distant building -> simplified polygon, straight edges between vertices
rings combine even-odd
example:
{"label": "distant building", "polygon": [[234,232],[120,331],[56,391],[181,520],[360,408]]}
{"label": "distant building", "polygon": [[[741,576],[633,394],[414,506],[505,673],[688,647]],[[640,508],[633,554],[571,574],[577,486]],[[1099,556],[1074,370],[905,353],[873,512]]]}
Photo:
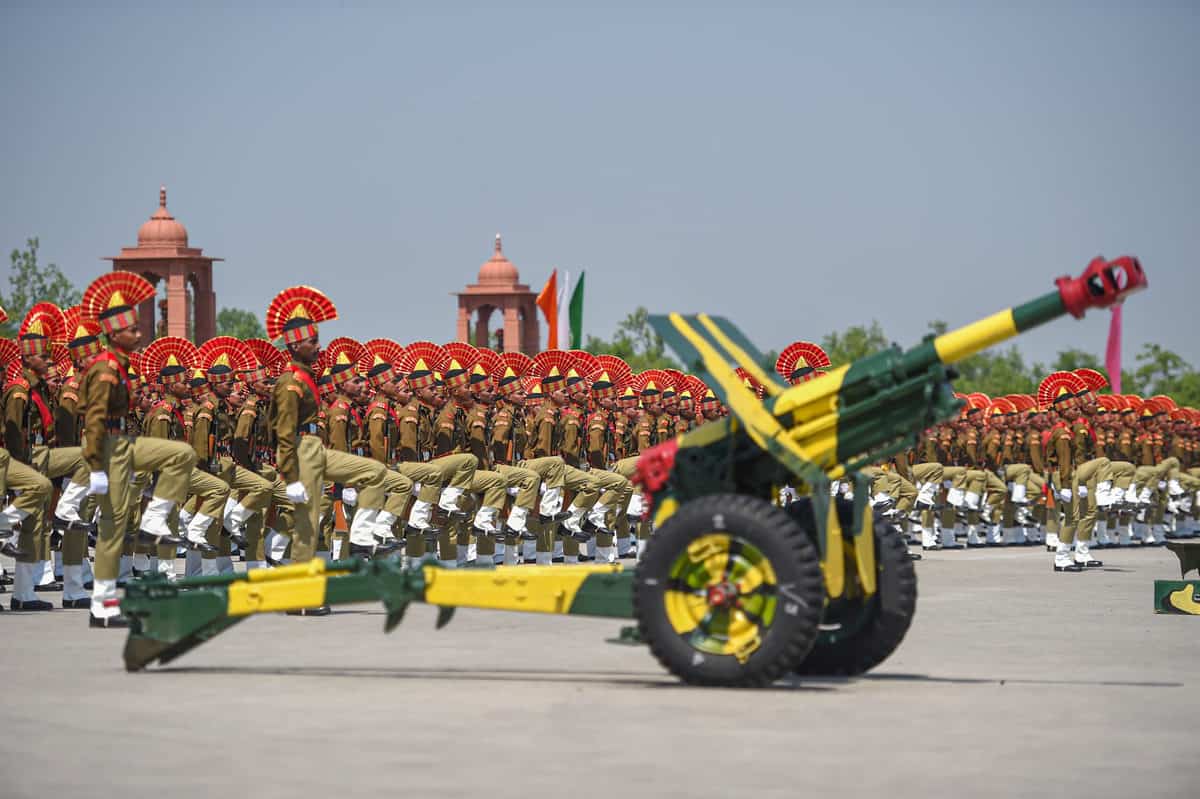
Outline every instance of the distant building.
{"label": "distant building", "polygon": [[[502,253],[501,236],[496,234],[493,256],[480,267],[477,284],[468,285],[464,291],[456,294],[458,302],[457,340],[502,351],[519,351],[533,356],[539,352],[539,326],[535,293],[526,285],[520,283],[517,267]],[[490,333],[490,319],[497,309],[501,312],[502,325],[498,330],[499,342]]]}
{"label": "distant building", "polygon": [[[138,230],[136,247],[123,248],[118,256],[106,257],[113,262],[113,269],[138,273],[157,286],[161,280],[166,280],[166,299],[156,303],[154,297],[139,306],[139,323],[144,341],[148,342],[160,334],[190,338],[198,345],[216,336],[216,301],[212,286],[212,263],[223,259],[204,255],[202,249],[189,247],[187,229],[171,215],[166,206],[166,188],[160,187],[159,208]],[[164,314],[160,324],[156,324],[156,313],[159,309]]]}

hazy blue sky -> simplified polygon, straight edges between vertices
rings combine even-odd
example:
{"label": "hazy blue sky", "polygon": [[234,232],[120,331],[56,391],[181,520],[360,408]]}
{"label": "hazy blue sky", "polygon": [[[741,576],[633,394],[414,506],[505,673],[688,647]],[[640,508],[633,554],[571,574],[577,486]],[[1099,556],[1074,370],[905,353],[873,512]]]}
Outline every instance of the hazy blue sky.
{"label": "hazy blue sky", "polygon": [[[1126,361],[1145,340],[1160,341],[1200,365],[1200,157],[1200,3],[885,5],[787,3],[785,8],[509,8],[423,3],[406,10],[339,7],[302,10],[180,10],[163,1],[138,10],[86,11],[0,7],[0,246],[5,251],[38,234],[45,254],[81,285],[99,272],[156,207],[159,183],[168,185],[171,211],[188,227],[192,244],[227,260],[217,266],[218,302],[261,312],[276,290],[299,281],[323,287],[343,313],[330,334],[452,340],[455,330],[454,292],[473,280],[498,230],[523,279],[537,290],[553,266],[588,270],[586,329],[604,336],[632,308],[720,312],[734,318],[765,350],[876,318],[897,342],[913,343],[932,317],[958,324],[1043,293],[1057,274],[1078,272],[1096,253],[1140,255],[1152,285],[1126,308]],[[1107,313],[1083,323],[1061,321],[1021,340],[1027,355],[1044,360],[1066,344],[1102,352]]]}

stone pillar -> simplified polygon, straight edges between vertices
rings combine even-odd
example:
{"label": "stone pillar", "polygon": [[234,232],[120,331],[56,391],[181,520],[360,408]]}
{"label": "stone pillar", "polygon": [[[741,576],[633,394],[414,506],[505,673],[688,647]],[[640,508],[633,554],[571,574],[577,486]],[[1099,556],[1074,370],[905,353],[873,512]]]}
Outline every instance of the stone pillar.
{"label": "stone pillar", "polygon": [[183,264],[171,264],[167,280],[168,324],[168,335],[187,338],[187,302],[186,277]]}
{"label": "stone pillar", "polygon": [[503,309],[504,351],[509,352],[522,351],[522,339],[521,323],[518,306],[506,304]]}
{"label": "stone pillar", "polygon": [[520,351],[532,356],[537,354],[540,350],[539,318],[535,302],[530,298],[521,308],[525,316],[521,323],[522,331]]}
{"label": "stone pillar", "polygon": [[211,284],[211,268],[194,271],[193,276],[195,281],[193,294],[194,310],[194,343],[199,345],[216,336],[216,319],[215,296]]}
{"label": "stone pillar", "polygon": [[[145,347],[157,337],[157,296],[153,296],[138,306],[138,326],[142,335],[141,346]],[[160,269],[153,269],[139,272],[134,267],[128,270],[137,272],[156,288],[162,278]]]}
{"label": "stone pillar", "polygon": [[457,325],[456,340],[462,342],[470,343],[470,316],[471,312],[465,299],[460,297],[459,303]]}
{"label": "stone pillar", "polygon": [[138,326],[141,333],[141,345],[145,347],[156,338],[156,309],[157,297],[152,297],[138,306]]}
{"label": "stone pillar", "polygon": [[471,343],[477,347],[489,347],[489,335],[490,337],[489,325],[490,317],[494,309],[490,306],[482,305],[475,310],[476,320],[474,328],[474,333]]}

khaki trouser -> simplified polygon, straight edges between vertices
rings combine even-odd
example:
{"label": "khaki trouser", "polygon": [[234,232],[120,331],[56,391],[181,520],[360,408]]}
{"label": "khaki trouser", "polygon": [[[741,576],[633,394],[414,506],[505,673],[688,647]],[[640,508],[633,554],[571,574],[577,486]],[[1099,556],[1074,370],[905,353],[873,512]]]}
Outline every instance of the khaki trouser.
{"label": "khaki trouser", "polygon": [[384,467],[382,480],[379,485],[363,489],[358,489],[357,507],[364,509],[381,509],[392,513],[398,517],[402,515],[410,497],[414,484],[411,478],[400,472]]}
{"label": "khaki trouser", "polygon": [[97,580],[113,580],[117,578],[125,531],[132,504],[140,500],[132,479],[135,472],[159,472],[154,497],[180,505],[187,500],[189,476],[196,462],[195,450],[186,443],[145,436],[134,437],[110,434],[106,438],[103,456],[103,469],[108,476],[109,492],[99,498],[100,512],[94,570]]}
{"label": "khaki trouser", "polygon": [[299,438],[296,452],[299,469],[298,481],[303,485],[308,498],[307,502],[294,504],[293,522],[294,526],[291,544],[291,559],[300,562],[311,560],[315,555],[320,522],[321,502],[324,496],[323,490],[326,477],[326,461],[327,451],[318,436],[304,435]]}
{"label": "khaki trouser", "polygon": [[[964,490],[967,482],[967,468],[960,466],[943,466],[943,481],[947,480],[951,481],[952,487]],[[943,508],[941,521],[944,528],[953,528],[957,521],[957,509],[947,502]]]}
{"label": "khaki trouser", "polygon": [[1008,490],[1006,482],[1000,478],[998,474],[990,470],[982,470],[985,479],[986,505],[991,509],[990,518],[992,522],[1000,522],[1002,509],[1008,497]]}
{"label": "khaki trouser", "polygon": [[257,513],[265,513],[271,502],[273,494],[272,483],[254,472],[239,465],[232,458],[224,457],[220,459],[219,478],[229,485],[231,492],[244,507]]}
{"label": "khaki trouser", "polygon": [[553,456],[522,460],[516,465],[536,472],[540,477],[542,482],[549,488],[563,488],[565,483],[565,475],[566,465],[561,457]]}
{"label": "khaki trouser", "polygon": [[[944,466],[937,462],[923,462],[911,466],[910,471],[915,482],[919,485],[927,483],[937,484],[939,488],[935,493],[940,492],[940,485],[944,479]],[[922,527],[932,530],[934,525],[934,512],[931,508],[921,511],[921,521]]]}
{"label": "khaki trouser", "polygon": [[542,479],[539,473],[530,468],[500,464],[494,466],[496,472],[503,477],[507,488],[517,488],[518,491],[514,498],[514,505],[531,512],[536,512],[540,487]]}
{"label": "khaki trouser", "polygon": [[[228,540],[222,538],[224,507],[230,492],[230,485],[218,477],[198,468],[194,468],[189,476],[188,493],[197,500],[195,513],[211,520],[205,531],[205,538],[208,543],[224,551],[219,554],[228,554]],[[215,559],[219,553],[204,553],[203,559]]]}
{"label": "khaki trouser", "polygon": [[400,520],[404,515],[412,498],[412,494],[415,483],[412,478],[396,470],[387,470],[385,477],[384,490],[387,491],[383,510]]}
{"label": "khaki trouser", "polygon": [[[436,506],[444,487],[451,486],[470,492],[478,461],[473,454],[462,453],[446,455],[429,461],[401,463],[398,468],[406,470],[410,477],[421,484],[418,500]],[[450,530],[442,530],[438,538],[442,558],[448,560],[456,557],[457,552],[455,532]],[[424,536],[420,532],[412,531],[406,534],[406,552],[411,557],[422,557],[426,552]],[[417,479],[417,475],[433,474],[433,479]],[[428,472],[420,470],[433,470]]]}
{"label": "khaki trouser", "polygon": [[[31,449],[31,465],[52,481],[69,475],[73,484],[85,487],[89,484],[89,472],[80,447],[69,447],[51,448],[43,446],[36,446]],[[36,523],[31,516],[30,525],[41,532],[38,543],[37,560],[50,559],[48,525],[46,525],[46,512],[49,504],[43,504],[36,515]],[[72,561],[67,561],[64,548],[64,565],[78,565],[82,563],[82,550],[79,544],[82,540],[86,547],[86,534],[82,530],[68,534],[71,539],[70,549],[72,557]],[[74,559],[77,553],[80,560]]]}
{"label": "khaki trouser", "polygon": [[329,449],[326,453],[325,462],[325,481],[355,488],[359,495],[358,508],[377,510],[382,508],[385,494],[383,488],[388,470],[382,463],[369,458],[353,455],[336,450]]}
{"label": "khaki trouser", "polygon": [[19,492],[11,504],[26,516],[21,523],[18,547],[24,553],[17,560],[24,563],[33,563],[39,559],[43,529],[39,524],[43,517],[42,509],[49,503],[53,490],[50,480],[34,468],[22,462],[10,458],[7,470],[7,489]]}
{"label": "khaki trouser", "polygon": [[[604,507],[605,525],[608,529],[613,530],[620,510],[627,507],[633,492],[633,485],[628,479],[612,471],[607,471],[593,467],[589,473],[597,484],[602,492],[596,504]],[[596,545],[602,547],[613,546],[613,535],[608,533],[599,533],[596,538]]]}
{"label": "khaki trouser", "polygon": [[[595,505],[600,495],[600,485],[590,473],[568,465],[565,466],[564,487],[574,492],[572,507],[577,508],[589,509]],[[537,552],[553,551],[554,531],[545,531],[539,536]],[[571,556],[579,554],[579,542],[573,538],[569,537],[564,540],[564,555]]]}
{"label": "khaki trouser", "polygon": [[417,499],[433,504],[437,503],[443,487],[450,486],[460,488],[464,491],[470,491],[471,481],[479,462],[474,455],[464,453],[447,455],[428,461],[421,464],[435,469],[439,477],[438,481],[429,483],[420,480],[422,487]]}
{"label": "khaki trouser", "polygon": [[246,527],[246,560],[259,561],[265,560],[264,542],[265,538],[263,534],[268,522],[268,516],[273,514],[270,523],[272,529],[290,538],[294,531],[294,506],[288,498],[285,485],[274,468],[265,464],[260,467],[259,474],[270,486],[267,509],[251,518]]}
{"label": "khaki trouser", "polygon": [[[1063,544],[1071,544],[1077,539],[1087,542],[1091,540],[1097,516],[1096,485],[1109,468],[1110,460],[1102,457],[1090,460],[1076,467],[1071,479],[1072,498],[1069,506],[1064,507],[1064,520],[1059,536]],[[1080,487],[1086,487],[1087,497],[1080,498]]]}

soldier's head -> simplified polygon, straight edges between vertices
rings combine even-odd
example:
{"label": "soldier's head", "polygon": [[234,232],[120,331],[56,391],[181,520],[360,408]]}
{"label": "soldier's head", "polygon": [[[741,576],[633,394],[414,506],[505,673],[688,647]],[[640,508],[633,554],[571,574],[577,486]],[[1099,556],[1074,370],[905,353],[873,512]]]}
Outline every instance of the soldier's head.
{"label": "soldier's head", "polygon": [[321,352],[319,334],[315,333],[311,336],[294,342],[287,342],[287,348],[292,358],[298,362],[307,365],[311,365],[317,362]]}
{"label": "soldier's head", "polygon": [[341,382],[339,388],[347,397],[353,400],[359,399],[363,394],[365,384],[363,378],[356,373]]}

